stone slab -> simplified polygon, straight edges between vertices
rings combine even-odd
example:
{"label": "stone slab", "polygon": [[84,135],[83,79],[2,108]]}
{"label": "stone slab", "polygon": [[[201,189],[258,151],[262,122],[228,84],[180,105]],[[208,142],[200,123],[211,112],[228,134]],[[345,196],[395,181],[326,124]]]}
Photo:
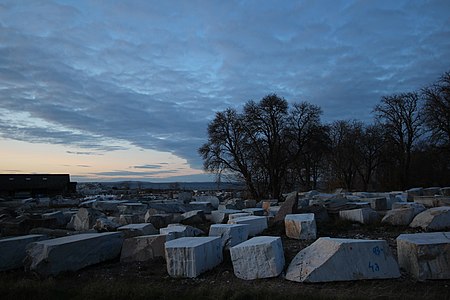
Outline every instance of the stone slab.
{"label": "stone slab", "polygon": [[247,212],[251,214],[251,215],[258,216],[264,216],[265,214],[265,210],[262,208],[246,208],[241,211],[246,212]]}
{"label": "stone slab", "polygon": [[125,239],[122,248],[120,262],[142,262],[152,260],[159,257],[165,258],[165,243],[167,240],[167,235],[163,234],[156,235],[147,235],[141,236]]}
{"label": "stone slab", "polygon": [[183,277],[194,278],[198,276],[202,273],[213,268],[222,262],[223,258],[221,242],[221,237],[185,237],[165,242],[165,252],[168,274],[173,277]]}
{"label": "stone slab", "polygon": [[233,219],[228,221],[228,224],[248,224],[249,226],[249,236],[254,236],[261,233],[266,229],[268,228],[268,224],[267,219],[265,216],[245,216],[247,217],[242,217]]}
{"label": "stone slab", "polygon": [[35,234],[27,235],[15,237],[0,239],[0,271],[2,271],[19,268],[23,267],[23,261],[26,256],[26,246],[33,242],[47,239],[45,235]]}
{"label": "stone slab", "polygon": [[316,239],[317,231],[315,219],[315,215],[312,213],[305,214],[290,214],[286,215],[285,220],[285,231],[286,235],[290,238],[304,240],[312,239]]}
{"label": "stone slab", "polygon": [[410,223],[410,227],[414,228],[419,227],[425,230],[430,231],[440,231],[450,229],[450,206],[444,206],[438,207],[431,208],[420,213],[420,214],[416,215],[412,222]]}
{"label": "stone slab", "polygon": [[216,224],[222,224],[227,223],[228,219],[229,219],[229,215],[238,213],[242,212],[239,210],[225,209],[223,210],[215,210],[211,212],[211,221]]}
{"label": "stone slab", "polygon": [[221,236],[222,246],[225,250],[229,250],[229,248],[234,246],[247,240],[248,239],[249,225],[245,224],[214,224],[210,226],[209,236]]}
{"label": "stone slab", "polygon": [[328,238],[320,238],[315,242],[306,248],[300,251],[293,259],[286,272],[286,279],[298,282],[321,282],[342,281],[395,278],[400,277],[398,265],[392,254],[386,241],[382,240],[339,239],[326,237]]}
{"label": "stone slab", "polygon": [[158,230],[150,223],[140,223],[136,224],[130,224],[123,226],[119,227],[117,230],[124,233],[125,237],[126,238],[137,237],[135,236],[149,235],[158,234]]}
{"label": "stone slab", "polygon": [[434,232],[430,233],[402,234],[397,238],[397,244],[398,258],[400,267],[406,271],[415,278],[421,281],[429,279],[450,279],[450,232]]}
{"label": "stone slab", "polygon": [[88,266],[119,257],[123,241],[122,233],[117,232],[109,233],[91,233],[75,235],[32,243],[27,248],[26,266],[31,270],[45,276],[56,275],[62,272],[71,271],[76,271]]}
{"label": "stone slab", "polygon": [[238,278],[246,280],[275,277],[279,276],[283,270],[285,261],[282,243],[280,237],[266,236],[258,236],[230,248],[230,252],[234,273]]}
{"label": "stone slab", "polygon": [[377,213],[373,209],[369,208],[361,208],[357,209],[345,210],[339,211],[339,216],[341,219],[359,223],[364,224],[368,224],[373,223],[378,221],[379,217]]}

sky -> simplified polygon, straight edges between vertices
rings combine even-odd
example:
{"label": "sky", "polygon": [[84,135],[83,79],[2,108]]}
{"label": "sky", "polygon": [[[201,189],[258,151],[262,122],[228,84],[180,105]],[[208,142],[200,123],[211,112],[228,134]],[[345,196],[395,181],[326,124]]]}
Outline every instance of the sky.
{"label": "sky", "polygon": [[450,70],[450,1],[403,0],[389,1],[277,1],[260,0],[256,1],[136,1],[82,1],[0,0],[0,173],[69,173],[74,181],[116,181],[120,180],[171,181],[210,181],[214,178],[202,171],[202,161],[197,149],[207,141],[207,126],[217,112],[230,107],[241,109],[248,100],[259,100],[268,94],[275,93],[291,102],[307,101],[322,107],[325,123],[340,119],[358,119],[371,123],[373,107],[386,95],[417,90],[435,82],[445,72]]}

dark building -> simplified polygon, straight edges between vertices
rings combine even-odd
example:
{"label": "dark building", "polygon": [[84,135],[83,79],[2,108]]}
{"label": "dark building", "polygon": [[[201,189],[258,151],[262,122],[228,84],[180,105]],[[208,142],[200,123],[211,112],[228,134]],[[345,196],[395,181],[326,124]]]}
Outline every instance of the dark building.
{"label": "dark building", "polygon": [[70,182],[70,174],[0,174],[0,197],[10,197],[14,198],[19,197],[31,197],[44,196],[65,195],[77,192],[76,191],[76,182]]}

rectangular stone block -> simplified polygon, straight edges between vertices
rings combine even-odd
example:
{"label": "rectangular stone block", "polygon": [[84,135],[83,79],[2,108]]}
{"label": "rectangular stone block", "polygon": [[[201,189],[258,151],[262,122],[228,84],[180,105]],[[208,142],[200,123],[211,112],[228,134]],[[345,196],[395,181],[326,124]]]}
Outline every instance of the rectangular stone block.
{"label": "rectangular stone block", "polygon": [[372,209],[379,211],[386,210],[388,209],[387,200],[387,198],[385,197],[377,197],[375,198],[363,198],[362,200],[369,203]]}
{"label": "rectangular stone block", "polygon": [[229,250],[229,248],[247,240],[248,239],[249,225],[245,224],[214,224],[210,226],[209,236],[220,236],[222,241],[222,247],[227,250]]}
{"label": "rectangular stone block", "polygon": [[368,224],[376,222],[379,218],[379,216],[376,211],[370,208],[361,208],[357,209],[345,210],[339,211],[339,216],[341,219],[350,221],[354,222],[358,222],[362,224]]}
{"label": "rectangular stone block", "polygon": [[229,214],[229,220],[227,221],[233,220],[233,219],[242,217],[251,216],[251,214],[247,212],[241,212],[237,213]]}
{"label": "rectangular stone block", "polygon": [[251,214],[251,215],[260,216],[264,216],[265,214],[265,210],[262,208],[246,208],[241,211],[246,212],[247,212]]}
{"label": "rectangular stone block", "polygon": [[148,261],[160,257],[165,258],[165,244],[167,240],[167,235],[163,234],[156,235],[147,235],[141,236],[125,239],[122,248],[120,261],[123,262]]}
{"label": "rectangular stone block", "polygon": [[111,232],[109,233],[92,233],[75,235],[32,243],[27,249],[26,266],[31,270],[43,275],[56,275],[62,272],[69,271],[76,271],[88,266],[119,257],[123,242],[122,234],[119,232]]}
{"label": "rectangular stone block", "polygon": [[19,268],[23,267],[23,261],[26,256],[26,246],[33,242],[34,242],[46,239],[45,235],[36,234],[32,235],[29,235],[7,238],[0,240],[0,271]]}
{"label": "rectangular stone block", "polygon": [[225,209],[223,210],[215,210],[211,212],[211,221],[216,224],[220,224],[227,223],[230,214],[240,213],[241,211],[239,210]]}
{"label": "rectangular stone block", "polygon": [[308,213],[306,214],[290,214],[286,215],[285,220],[285,233],[289,238],[305,240],[310,239],[316,239],[317,229],[316,227],[315,216],[313,213]]}
{"label": "rectangular stone block", "polygon": [[125,238],[129,238],[143,235],[147,235],[158,234],[158,230],[150,223],[139,223],[137,224],[129,224],[118,228],[117,230],[124,233],[125,237]]}
{"label": "rectangular stone block", "polygon": [[173,277],[185,277],[194,278],[198,276],[202,273],[213,268],[222,262],[223,258],[221,242],[221,237],[185,237],[165,242],[165,252],[168,274]]}
{"label": "rectangular stone block", "polygon": [[245,216],[247,217],[242,217],[234,219],[228,221],[228,224],[248,224],[249,226],[249,236],[254,236],[261,233],[266,229],[268,228],[267,218],[264,216]]}
{"label": "rectangular stone block", "polygon": [[275,277],[281,273],[284,267],[285,261],[281,239],[280,237],[266,236],[261,236],[250,239],[231,248],[230,249],[230,253],[234,270],[234,274],[239,278],[246,280]]}
{"label": "rectangular stone block", "polygon": [[434,232],[430,233],[402,234],[397,238],[397,243],[398,259],[400,267],[408,272],[413,277],[421,281],[429,279],[450,279],[450,232]]}

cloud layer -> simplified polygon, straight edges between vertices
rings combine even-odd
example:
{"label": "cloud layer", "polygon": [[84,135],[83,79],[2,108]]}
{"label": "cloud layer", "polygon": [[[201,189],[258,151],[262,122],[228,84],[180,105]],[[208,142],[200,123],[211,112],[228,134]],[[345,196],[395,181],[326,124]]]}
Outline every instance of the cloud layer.
{"label": "cloud layer", "polygon": [[[0,138],[77,146],[87,150],[82,155],[124,149],[123,143],[143,148],[169,152],[187,160],[193,168],[201,168],[201,162],[196,150],[206,141],[206,127],[216,112],[230,106],[241,107],[248,99],[259,100],[266,94],[274,92],[291,101],[308,101],[322,106],[327,120],[354,118],[369,120],[371,111],[382,95],[413,90],[431,83],[450,68],[450,1],[437,1],[161,1],[76,1],[69,4],[63,1],[3,1],[0,10]],[[159,169],[159,165],[142,165],[134,169]]]}

